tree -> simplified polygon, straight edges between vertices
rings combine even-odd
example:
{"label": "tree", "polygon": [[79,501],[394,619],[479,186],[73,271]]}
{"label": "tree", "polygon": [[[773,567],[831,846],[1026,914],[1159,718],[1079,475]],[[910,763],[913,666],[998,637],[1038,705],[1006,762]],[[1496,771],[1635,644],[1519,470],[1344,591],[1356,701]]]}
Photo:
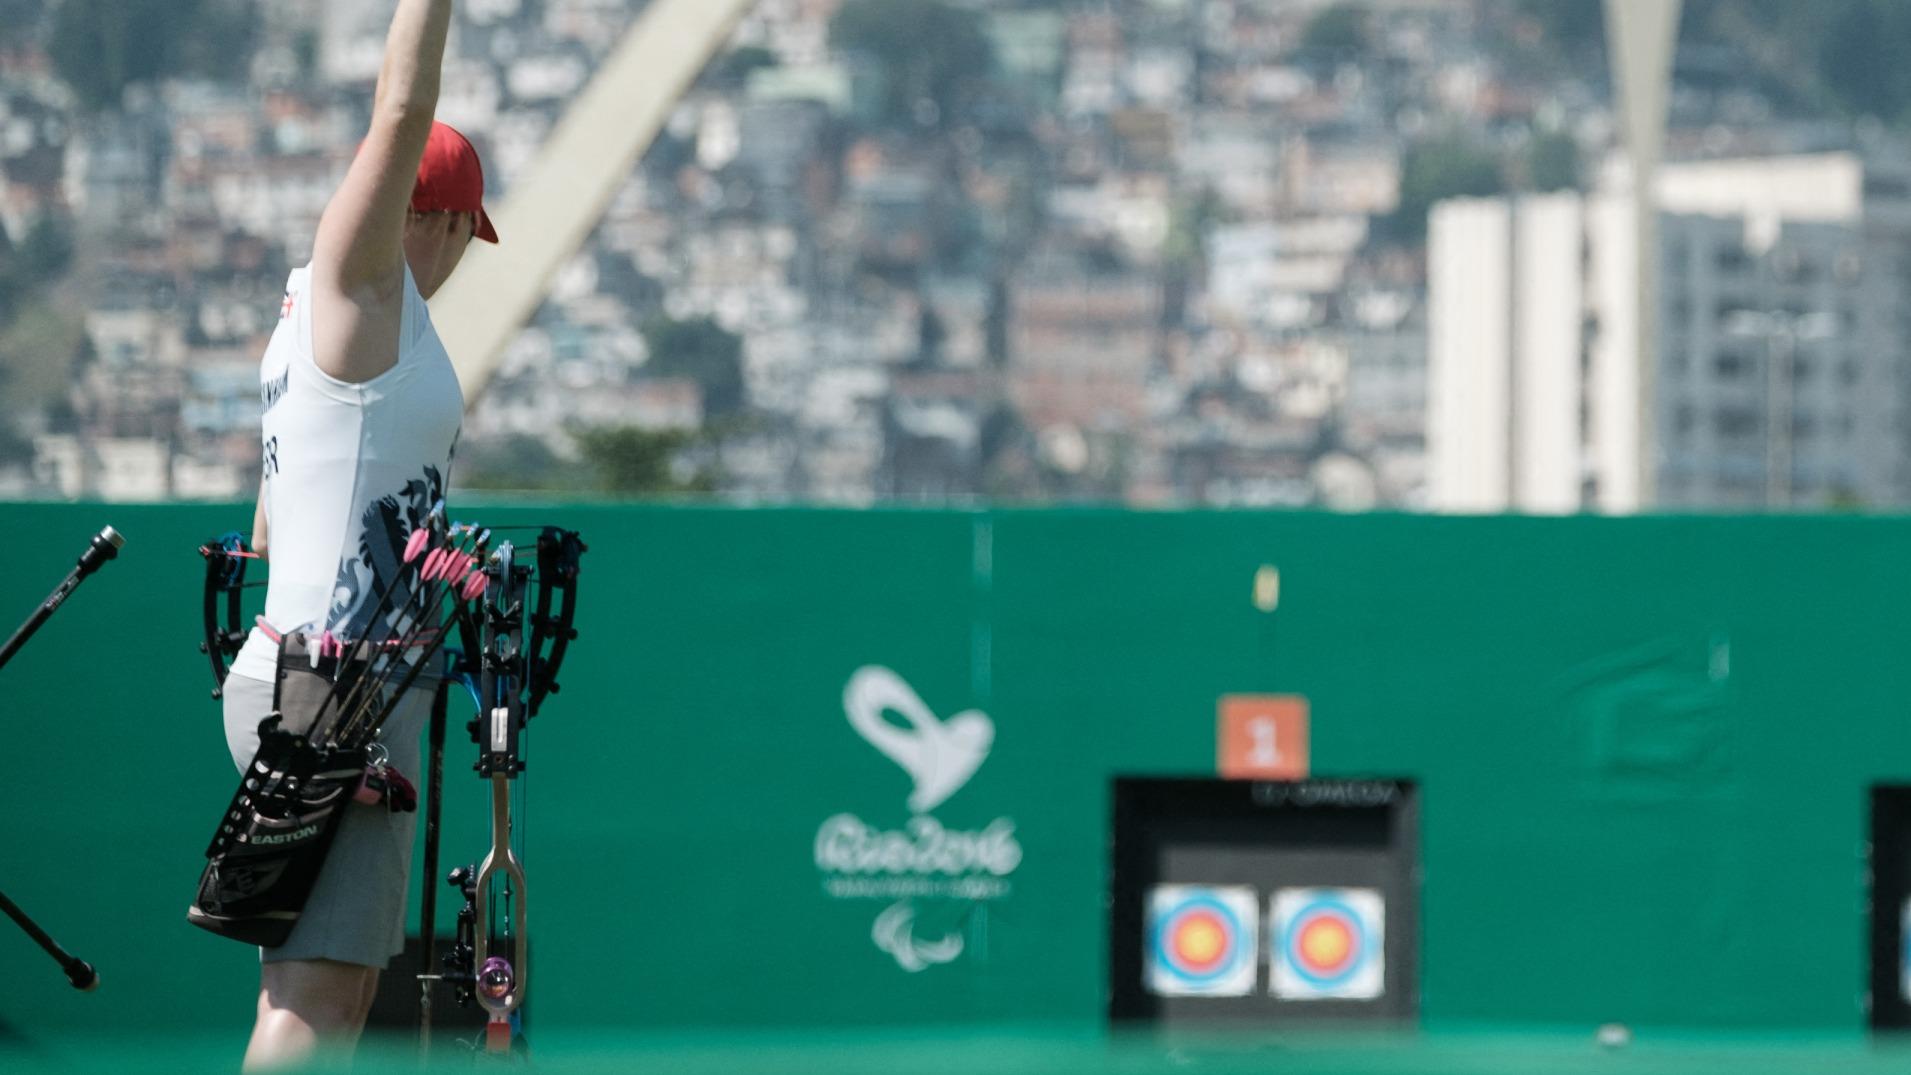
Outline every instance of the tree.
{"label": "tree", "polygon": [[30,412],[64,396],[72,387],[74,367],[84,353],[86,338],[80,320],[49,301],[28,301],[18,311],[16,316],[0,330],[0,368],[4,368],[6,382],[0,388],[0,405],[16,414]]}
{"label": "tree", "polygon": [[994,65],[993,49],[977,12],[939,0],[847,0],[832,19],[830,30],[832,44],[841,49],[864,53],[880,64],[884,76],[886,120],[901,125],[940,126],[961,112],[970,86],[988,76]]}
{"label": "tree", "polygon": [[948,331],[941,317],[930,302],[925,297],[921,302],[918,324],[918,342],[917,361],[926,364],[934,364],[941,358]]}
{"label": "tree", "polygon": [[625,495],[707,493],[714,487],[707,475],[698,474],[684,480],[677,477],[677,461],[681,452],[696,442],[695,435],[681,431],[656,431],[633,427],[601,427],[574,431],[573,436],[585,461],[595,472],[600,488],[607,492]]}
{"label": "tree", "polygon": [[1911,75],[1896,53],[1905,33],[1911,32],[1911,16],[1901,3],[1878,3],[1871,0],[1847,0],[1838,9],[1819,47],[1819,68],[1833,97],[1849,111],[1890,121],[1902,118],[1911,104]]}
{"label": "tree", "polygon": [[1173,271],[1186,275],[1194,274],[1205,260],[1208,239],[1213,230],[1225,220],[1225,206],[1219,195],[1212,187],[1204,186],[1196,193],[1179,197],[1171,206],[1169,231],[1163,247],[1163,259]]}
{"label": "tree", "polygon": [[247,65],[232,63],[233,57],[249,55],[258,24],[257,5],[234,0],[64,0],[55,13],[48,50],[57,71],[88,110],[117,107],[128,85],[186,73],[228,80],[244,80]]}
{"label": "tree", "polygon": [[711,417],[727,416],[741,410],[744,404],[744,389],[741,338],[724,329],[708,316],[682,321],[659,315],[645,321],[641,329],[649,354],[648,370],[663,377],[687,377],[696,381],[702,390],[705,414]]}
{"label": "tree", "polygon": [[1334,62],[1350,60],[1365,52],[1369,48],[1368,15],[1364,9],[1349,3],[1339,3],[1321,10],[1310,19],[1302,34],[1301,47],[1303,51]]}
{"label": "tree", "polygon": [[74,251],[71,225],[64,218],[49,214],[41,214],[18,242],[9,242],[4,230],[0,228],[0,329],[6,329],[34,297],[61,276],[70,265]]}
{"label": "tree", "polygon": [[37,36],[41,18],[45,6],[42,0],[0,0],[0,48],[20,47],[31,44]]}
{"label": "tree", "polygon": [[758,46],[741,46],[718,61],[714,75],[718,81],[735,86],[741,86],[747,83],[750,75],[757,70],[778,66],[778,60],[775,54],[768,49]]}
{"label": "tree", "polygon": [[463,488],[524,491],[579,491],[592,487],[588,477],[575,461],[563,459],[540,437],[524,434],[512,434],[500,438],[476,440],[461,444],[455,464],[458,485]]}
{"label": "tree", "polygon": [[1525,148],[1523,167],[1525,188],[1535,192],[1548,192],[1579,189],[1581,181],[1579,151],[1576,141],[1566,132],[1535,132]]}
{"label": "tree", "polygon": [[34,460],[36,453],[33,441],[22,435],[9,424],[0,421],[0,464],[26,465]]}
{"label": "tree", "polygon": [[17,252],[7,240],[5,229],[0,227],[0,329],[10,323],[19,304],[26,296],[28,288],[23,275],[19,269]]}
{"label": "tree", "polygon": [[63,219],[47,212],[37,219],[20,244],[15,257],[19,272],[31,287],[42,285],[62,275],[70,265],[74,254],[74,244],[71,225]]}
{"label": "tree", "polygon": [[1503,192],[1505,188],[1499,160],[1494,154],[1462,135],[1452,134],[1411,145],[1403,158],[1399,206],[1383,223],[1382,230],[1396,241],[1415,247],[1425,240],[1428,214],[1435,202],[1449,198],[1489,196]]}
{"label": "tree", "polygon": [[1582,63],[1596,60],[1603,55],[1604,39],[1604,4],[1593,0],[1515,0],[1513,7],[1515,16],[1531,22],[1545,46],[1560,57]]}

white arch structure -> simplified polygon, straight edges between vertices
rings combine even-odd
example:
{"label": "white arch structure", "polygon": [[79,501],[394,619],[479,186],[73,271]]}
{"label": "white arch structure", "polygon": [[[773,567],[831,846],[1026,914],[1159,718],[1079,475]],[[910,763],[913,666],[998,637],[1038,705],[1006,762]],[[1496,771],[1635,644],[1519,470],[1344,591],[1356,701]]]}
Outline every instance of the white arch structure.
{"label": "white arch structure", "polygon": [[497,248],[475,243],[459,273],[432,301],[433,318],[458,371],[468,409],[476,406],[496,371],[506,346],[542,303],[559,268],[582,246],[605,212],[618,187],[651,144],[678,99],[722,45],[753,0],[653,0],[554,130],[536,160],[491,213],[508,246]]}
{"label": "white arch structure", "polygon": [[1602,508],[1645,512],[1656,506],[1658,473],[1657,410],[1658,171],[1664,150],[1672,74],[1682,0],[1604,0],[1612,80],[1621,105],[1620,118],[1632,166],[1633,254],[1637,289],[1633,364],[1623,374],[1616,370],[1608,378],[1623,388],[1626,379],[1636,379],[1633,408],[1610,407],[1607,423],[1635,423],[1631,439],[1616,435],[1610,441],[1629,439],[1636,445],[1637,465],[1633,474],[1614,475],[1615,482],[1632,484],[1630,491],[1621,487],[1616,496],[1602,490]]}

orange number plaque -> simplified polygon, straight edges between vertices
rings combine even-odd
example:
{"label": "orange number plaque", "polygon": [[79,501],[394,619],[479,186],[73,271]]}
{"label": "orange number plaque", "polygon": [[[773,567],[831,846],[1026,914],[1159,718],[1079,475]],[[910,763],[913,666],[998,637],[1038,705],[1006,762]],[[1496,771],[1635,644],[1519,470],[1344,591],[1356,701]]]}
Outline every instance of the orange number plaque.
{"label": "orange number plaque", "polygon": [[1225,779],[1300,780],[1309,776],[1309,708],[1306,698],[1296,695],[1228,695],[1220,699],[1217,742],[1218,772]]}

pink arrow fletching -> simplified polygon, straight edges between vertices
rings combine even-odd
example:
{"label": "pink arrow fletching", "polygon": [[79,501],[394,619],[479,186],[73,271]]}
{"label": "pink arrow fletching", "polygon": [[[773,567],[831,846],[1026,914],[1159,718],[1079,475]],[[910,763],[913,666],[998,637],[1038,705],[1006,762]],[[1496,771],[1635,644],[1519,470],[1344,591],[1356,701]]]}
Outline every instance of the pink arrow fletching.
{"label": "pink arrow fletching", "polygon": [[484,594],[486,586],[486,577],[481,571],[473,571],[465,580],[463,585],[462,596],[464,600],[469,601],[475,600]]}
{"label": "pink arrow fletching", "polygon": [[414,561],[422,554],[429,542],[430,534],[427,529],[421,528],[414,531],[410,536],[406,545],[403,558],[404,562],[409,563]]}

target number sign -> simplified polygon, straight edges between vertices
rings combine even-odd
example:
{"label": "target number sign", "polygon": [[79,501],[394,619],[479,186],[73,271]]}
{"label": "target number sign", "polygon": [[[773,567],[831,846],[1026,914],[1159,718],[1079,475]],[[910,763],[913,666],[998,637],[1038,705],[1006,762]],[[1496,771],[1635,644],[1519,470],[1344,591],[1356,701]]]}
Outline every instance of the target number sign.
{"label": "target number sign", "polygon": [[1242,886],[1157,885],[1150,892],[1147,904],[1147,927],[1144,934],[1146,987],[1154,996],[1251,996],[1257,983],[1259,921],[1259,899],[1254,888]]}
{"label": "target number sign", "polygon": [[1377,890],[1362,888],[1295,888],[1277,890],[1270,902],[1269,958],[1271,991],[1276,998],[1286,1000],[1344,999],[1369,1000],[1383,996],[1385,984],[1384,946],[1385,900]]}
{"label": "target number sign", "polygon": [[1219,704],[1217,770],[1224,779],[1301,780],[1309,775],[1309,707],[1305,697],[1289,695],[1231,695],[1222,697]]}

